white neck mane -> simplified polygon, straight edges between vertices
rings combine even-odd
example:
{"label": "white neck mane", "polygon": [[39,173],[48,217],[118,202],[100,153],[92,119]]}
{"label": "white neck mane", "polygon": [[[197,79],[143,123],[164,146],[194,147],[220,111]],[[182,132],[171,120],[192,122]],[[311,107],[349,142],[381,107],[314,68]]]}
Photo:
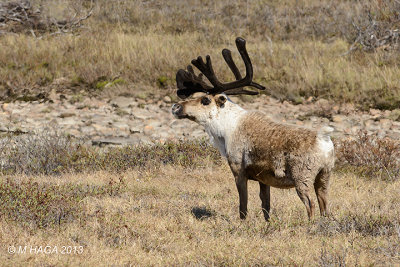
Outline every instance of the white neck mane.
{"label": "white neck mane", "polygon": [[230,139],[236,128],[241,118],[247,111],[242,108],[228,99],[224,104],[223,107],[217,108],[209,113],[209,118],[204,124],[205,129],[208,134],[213,145],[218,148],[222,156],[226,157],[226,148],[225,143]]}

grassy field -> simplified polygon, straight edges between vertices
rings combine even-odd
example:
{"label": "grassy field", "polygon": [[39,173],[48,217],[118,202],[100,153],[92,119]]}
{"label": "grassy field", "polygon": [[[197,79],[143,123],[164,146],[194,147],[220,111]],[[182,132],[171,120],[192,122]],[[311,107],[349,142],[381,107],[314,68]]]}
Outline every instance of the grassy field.
{"label": "grassy field", "polygon": [[[399,144],[369,138],[337,143],[337,168],[333,175],[330,196],[331,218],[321,218],[318,214],[312,222],[308,221],[305,209],[294,190],[272,189],[272,213],[270,223],[265,223],[261,209],[257,183],[249,182],[249,215],[247,220],[240,221],[238,211],[238,196],[233,178],[228,166],[215,149],[202,141],[159,144],[151,146],[113,148],[102,150],[71,142],[60,136],[48,135],[22,141],[14,138],[2,144],[0,190],[0,260],[4,266],[27,265],[88,266],[101,265],[124,266],[163,266],[167,265],[182,266],[192,265],[241,266],[289,265],[302,266],[345,266],[400,265],[400,179]],[[16,253],[8,253],[9,247],[18,249]],[[69,252],[62,247],[71,247]]]}
{"label": "grassy field", "polygon": [[[185,67],[195,56],[208,54],[212,56],[215,68],[222,79],[227,81],[233,78],[219,53],[225,46],[235,51],[234,38],[240,35],[248,40],[248,49],[255,68],[255,80],[267,86],[267,94],[299,103],[310,96],[333,99],[338,102],[351,102],[365,109],[372,107],[392,110],[400,105],[399,69],[400,55],[396,40],[389,44],[372,50],[368,45],[372,40],[366,40],[354,43],[358,36],[364,36],[372,23],[376,23],[373,34],[380,38],[389,31],[399,29],[400,4],[395,0],[341,1],[337,4],[327,0],[279,1],[244,0],[240,1],[159,1],[101,1],[94,1],[94,11],[92,17],[83,22],[84,26],[73,34],[53,35],[37,30],[35,39],[29,32],[14,28],[15,33],[3,35],[0,39],[0,98],[5,99],[30,99],[40,93],[46,94],[53,90],[78,94],[90,94],[106,96],[125,95],[174,95],[176,70]],[[82,10],[77,14],[83,14],[91,6],[91,1],[55,1],[37,0],[31,2],[36,5],[42,4],[43,14],[57,18],[70,18],[76,10]],[[347,54],[351,47],[358,48]],[[235,58],[240,62],[236,52]]]}
{"label": "grassy field", "polygon": [[[400,265],[400,219],[399,180],[390,183],[375,179],[365,180],[353,174],[336,172],[333,177],[330,196],[332,217],[327,219],[318,217],[312,222],[308,221],[304,206],[298,198],[294,190],[284,190],[272,189],[272,215],[270,224],[264,222],[258,197],[258,184],[250,182],[249,197],[249,218],[245,221],[240,220],[238,214],[238,197],[232,176],[227,165],[218,166],[212,165],[191,169],[168,165],[159,169],[145,170],[132,170],[121,173],[97,172],[89,174],[66,174],[58,177],[40,176],[10,176],[1,178],[0,189],[13,196],[12,203],[21,209],[16,214],[6,216],[2,214],[0,223],[1,261],[3,266],[32,265],[82,266],[107,265],[118,266],[141,265],[170,265],[263,266],[267,265],[322,266],[381,266]],[[7,248],[12,245],[34,247],[44,246],[58,247],[59,253],[36,253],[7,254]],[[82,246],[82,250],[62,255],[60,251],[63,246]]]}

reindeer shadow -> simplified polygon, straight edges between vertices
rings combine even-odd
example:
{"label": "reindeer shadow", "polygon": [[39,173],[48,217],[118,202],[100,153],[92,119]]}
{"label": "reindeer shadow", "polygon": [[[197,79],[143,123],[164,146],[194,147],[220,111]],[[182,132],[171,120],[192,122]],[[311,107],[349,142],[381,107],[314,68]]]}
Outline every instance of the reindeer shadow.
{"label": "reindeer shadow", "polygon": [[205,207],[193,207],[191,210],[192,215],[198,220],[204,220],[213,217],[215,217],[215,212]]}

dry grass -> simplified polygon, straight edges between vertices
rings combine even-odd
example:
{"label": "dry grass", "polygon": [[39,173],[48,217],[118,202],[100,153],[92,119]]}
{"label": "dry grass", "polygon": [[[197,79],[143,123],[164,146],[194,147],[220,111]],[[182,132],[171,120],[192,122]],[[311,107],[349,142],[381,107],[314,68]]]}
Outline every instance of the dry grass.
{"label": "dry grass", "polygon": [[[333,174],[330,197],[331,218],[316,217],[314,221],[309,222],[303,205],[293,190],[272,189],[272,214],[270,223],[265,222],[261,211],[257,183],[249,181],[249,218],[242,222],[238,215],[238,197],[232,175],[227,164],[222,162],[216,151],[201,142],[167,143],[163,145],[115,148],[103,150],[95,150],[60,136],[39,136],[35,139],[24,141],[12,139],[3,147],[2,166],[20,166],[0,177],[0,259],[4,265],[21,265],[26,262],[32,265],[78,265],[91,266],[100,264],[156,266],[174,265],[178,266],[197,265],[237,266],[292,265],[320,266],[389,265],[400,264],[400,216],[400,179],[387,179],[374,174],[382,172],[379,164],[395,159],[398,150],[384,140],[369,136],[361,136],[353,142],[343,142],[338,150],[340,168]],[[6,252],[10,246],[28,246],[27,252],[12,255]],[[36,248],[50,246],[52,251],[56,245],[59,254],[47,252],[30,253],[30,247]],[[77,250],[68,255],[61,254],[62,246],[76,246]],[[366,156],[360,158],[360,153],[375,151],[381,159]],[[385,166],[388,171],[399,170],[396,162]],[[362,171],[369,167],[369,172],[358,172],[362,158]],[[42,159],[47,158],[47,162],[36,162],[34,158]],[[23,165],[21,155],[28,155]],[[48,151],[42,149],[43,144],[48,145]],[[59,161],[62,154],[65,161]]]}
{"label": "dry grass", "polygon": [[[137,265],[148,266],[183,265],[252,266],[277,265],[336,266],[342,263],[350,266],[359,265],[400,265],[400,220],[399,181],[392,183],[361,179],[352,174],[334,175],[331,190],[331,209],[334,217],[328,219],[318,218],[310,224],[306,217],[305,209],[294,190],[272,189],[272,216],[270,224],[264,222],[258,197],[258,185],[250,181],[249,219],[241,222],[238,216],[238,197],[228,165],[223,166],[189,171],[181,167],[170,166],[154,171],[131,170],[118,175],[106,172],[98,172],[91,174],[64,175],[58,178],[45,176],[33,177],[25,176],[2,178],[1,184],[15,183],[14,188],[36,187],[47,193],[58,192],[59,196],[47,202],[63,207],[56,199],[72,202],[69,210],[65,209],[65,220],[39,228],[33,221],[24,220],[25,224],[14,217],[4,216],[4,208],[1,209],[0,235],[1,247],[0,259],[4,265],[78,265],[91,266],[100,264],[115,265]],[[33,254],[6,254],[9,245],[46,246],[83,246],[83,253],[79,255]],[[110,183],[119,183],[123,181],[120,190],[115,194],[109,194]],[[37,207],[25,206],[26,214],[36,214]],[[53,217],[58,218],[59,213],[55,212]]]}
{"label": "dry grass", "polygon": [[45,131],[30,135],[13,136],[0,139],[0,174],[6,175],[15,174],[24,174],[31,175],[36,174],[55,175],[65,173],[90,172],[102,170],[118,173],[132,168],[151,169],[156,169],[169,164],[178,165],[187,168],[197,168],[221,163],[220,153],[205,140],[181,141],[176,142],[168,141],[151,145],[142,145],[118,147],[114,147],[103,149],[86,144],[81,140],[77,140],[59,133],[52,131]]}
{"label": "dry grass", "polygon": [[[231,80],[232,76],[219,54],[224,46],[236,50],[233,46],[235,36],[242,36],[248,39],[250,54],[255,66],[255,80],[268,86],[268,93],[280,98],[298,101],[303,97],[313,96],[331,98],[341,102],[354,102],[364,108],[373,107],[392,109],[400,105],[399,70],[399,50],[381,50],[370,53],[357,51],[347,56],[340,56],[350,48],[358,33],[351,22],[363,26],[368,19],[368,12],[379,22],[385,22],[392,30],[399,27],[396,19],[399,15],[397,1],[383,1],[373,0],[354,3],[345,1],[333,6],[330,1],[285,1],[288,3],[257,1],[222,2],[194,1],[171,1],[167,3],[158,1],[96,1],[97,5],[93,16],[86,23],[80,34],[48,37],[39,40],[25,34],[5,35],[0,38],[0,98],[12,100],[18,97],[29,99],[26,95],[36,96],[41,92],[45,94],[54,89],[64,92],[84,90],[84,93],[110,96],[118,94],[140,95],[144,93],[169,94],[175,86],[175,74],[177,69],[185,67],[193,57],[210,53],[220,77],[224,80]],[[60,2],[36,1],[42,3],[49,14],[58,17],[71,13],[67,7],[87,5],[89,1],[79,1],[69,5]],[[154,89],[160,87],[171,90],[165,91]]]}
{"label": "dry grass", "polygon": [[340,141],[336,143],[336,153],[338,160],[337,167],[342,170],[354,172],[361,176],[373,179],[392,180],[400,179],[400,142],[389,138],[380,138],[375,134],[368,134],[367,132],[360,131],[355,138]]}

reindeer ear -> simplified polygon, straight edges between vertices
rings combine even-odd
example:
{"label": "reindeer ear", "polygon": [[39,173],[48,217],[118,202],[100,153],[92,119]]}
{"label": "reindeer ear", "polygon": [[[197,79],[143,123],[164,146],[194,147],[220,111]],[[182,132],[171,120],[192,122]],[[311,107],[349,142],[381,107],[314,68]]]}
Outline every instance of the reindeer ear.
{"label": "reindeer ear", "polygon": [[215,100],[218,106],[220,106],[225,105],[223,104],[227,101],[227,97],[224,95],[217,95]]}

